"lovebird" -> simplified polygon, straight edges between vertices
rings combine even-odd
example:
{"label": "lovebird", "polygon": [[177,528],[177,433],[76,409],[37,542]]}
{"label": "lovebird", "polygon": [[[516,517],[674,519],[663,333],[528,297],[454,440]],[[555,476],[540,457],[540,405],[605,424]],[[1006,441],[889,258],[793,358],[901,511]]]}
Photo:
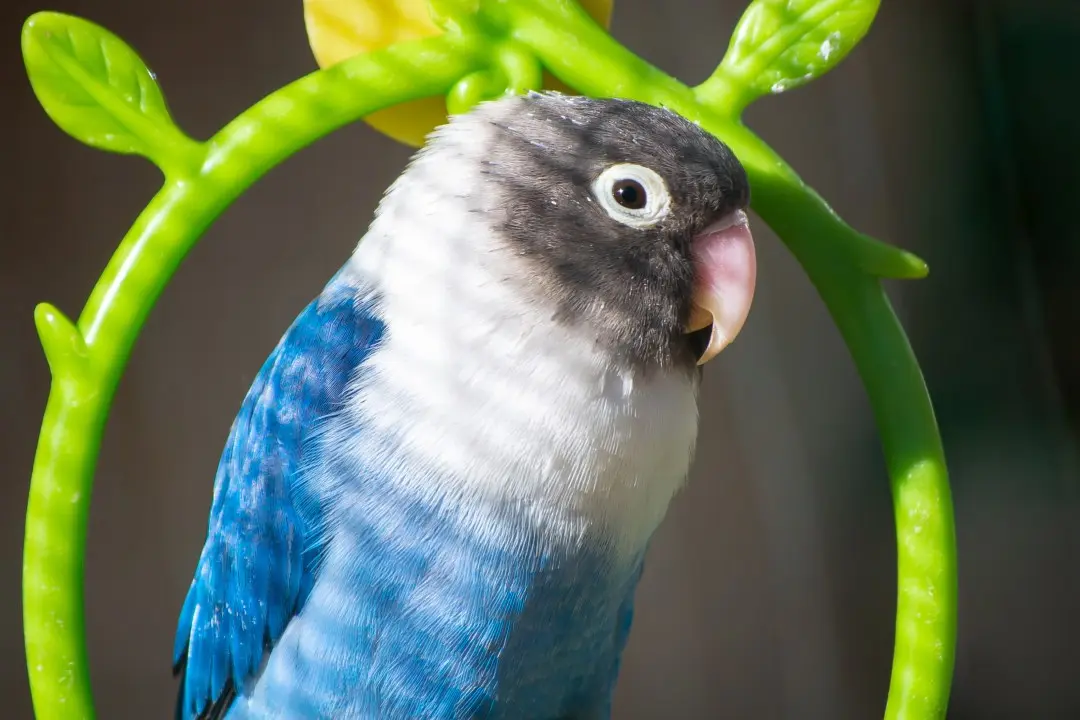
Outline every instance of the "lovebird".
{"label": "lovebird", "polygon": [[548,92],[502,96],[453,117],[436,129],[383,196],[367,231],[349,258],[289,327],[258,372],[231,427],[216,471],[206,539],[181,611],[174,652],[178,718],[386,720],[598,720],[611,717],[613,694],[634,611],[634,598],[650,540],[688,476],[698,432],[698,398],[703,366],[737,337],[749,314],[756,281],[755,250],[747,215],[750,188],[744,168],[726,144],[672,111],[628,100],[587,98]]}

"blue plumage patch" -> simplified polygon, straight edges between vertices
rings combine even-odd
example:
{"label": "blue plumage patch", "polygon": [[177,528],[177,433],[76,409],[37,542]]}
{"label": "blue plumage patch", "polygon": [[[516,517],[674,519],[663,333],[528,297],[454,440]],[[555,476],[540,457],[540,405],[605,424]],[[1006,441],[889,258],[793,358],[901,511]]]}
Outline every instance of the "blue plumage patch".
{"label": "blue plumage patch", "polygon": [[[207,538],[180,617],[174,659],[182,678],[176,713],[178,720],[243,720],[267,717],[534,720],[610,717],[611,696],[632,619],[633,598],[644,551],[616,559],[602,531],[568,544],[531,520],[527,509],[514,502],[471,502],[449,514],[437,496],[418,493],[408,465],[394,462],[396,441],[356,411],[334,418],[348,390],[371,392],[357,371],[379,345],[385,330],[368,305],[357,304],[357,281],[341,271],[289,328],[256,377],[233,424],[218,467]],[[327,520],[319,503],[335,503],[332,538],[323,537]],[[434,475],[423,478],[429,489],[449,480]],[[329,433],[319,434],[329,418]]]}
{"label": "blue plumage patch", "polygon": [[336,529],[318,571],[318,581],[302,613],[276,646],[258,685],[229,713],[230,720],[266,718],[335,718],[357,720],[605,720],[610,717],[611,696],[632,619],[633,596],[642,568],[641,555],[617,559],[597,536],[569,544],[530,523],[516,504],[471,502],[467,511],[447,515],[395,476],[372,466],[359,467],[341,454],[328,453],[321,471],[359,477],[339,499],[346,508],[335,520]]}
{"label": "blue plumage patch", "polygon": [[215,717],[226,709],[231,695],[258,671],[266,651],[277,642],[288,622],[300,609],[311,586],[315,551],[313,529],[318,523],[317,510],[297,497],[299,472],[307,444],[319,422],[336,411],[350,377],[381,339],[384,325],[356,300],[357,285],[344,271],[339,271],[316,300],[309,304],[286,332],[257,375],[232,426],[216,474],[207,538],[180,616],[174,651],[175,672],[182,675],[177,718]]}

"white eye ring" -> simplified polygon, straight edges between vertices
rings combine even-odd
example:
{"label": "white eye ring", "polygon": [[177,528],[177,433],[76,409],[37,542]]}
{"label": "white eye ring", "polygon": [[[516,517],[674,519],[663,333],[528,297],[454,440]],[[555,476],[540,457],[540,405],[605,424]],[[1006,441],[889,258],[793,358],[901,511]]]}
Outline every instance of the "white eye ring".
{"label": "white eye ring", "polygon": [[[665,182],[655,171],[640,165],[626,163],[614,165],[604,170],[594,182],[592,186],[593,193],[602,208],[616,221],[635,228],[647,228],[654,225],[667,215],[670,209],[671,199]],[[620,202],[618,195],[629,191],[632,202]],[[639,193],[643,193],[645,198],[640,198]]]}

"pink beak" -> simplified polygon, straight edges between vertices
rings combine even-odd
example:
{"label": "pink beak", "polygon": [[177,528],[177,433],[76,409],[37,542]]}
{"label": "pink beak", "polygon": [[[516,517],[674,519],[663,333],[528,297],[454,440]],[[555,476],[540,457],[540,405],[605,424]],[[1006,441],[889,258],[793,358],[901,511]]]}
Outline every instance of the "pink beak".
{"label": "pink beak", "polygon": [[756,259],[755,248],[745,211],[738,210],[711,225],[693,239],[691,250],[695,266],[695,277],[692,298],[692,310],[686,330],[692,332],[711,326],[711,336],[707,347],[697,363],[703,365],[717,355],[732,342],[741,330],[749,314],[756,285]]}

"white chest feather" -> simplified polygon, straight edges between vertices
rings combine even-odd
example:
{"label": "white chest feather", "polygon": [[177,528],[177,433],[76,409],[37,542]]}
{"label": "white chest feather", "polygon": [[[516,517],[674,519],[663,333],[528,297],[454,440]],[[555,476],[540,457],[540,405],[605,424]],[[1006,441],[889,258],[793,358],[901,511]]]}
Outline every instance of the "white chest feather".
{"label": "white chest feather", "polygon": [[[480,498],[512,501],[527,509],[538,523],[571,541],[597,526],[609,529],[615,544],[630,552],[639,551],[660,522],[672,497],[686,478],[697,432],[696,380],[679,371],[638,376],[615,368],[586,327],[571,327],[554,319],[554,309],[540,294],[521,291],[522,263],[499,242],[474,206],[471,213],[456,195],[469,186],[473,164],[421,157],[416,166],[395,185],[351,263],[378,298],[378,312],[387,325],[384,341],[365,366],[363,392],[353,395],[350,411],[361,412],[376,437],[394,437],[392,462],[406,465],[418,492],[429,493],[444,501],[470,503]],[[373,441],[358,453],[388,452]],[[487,207],[479,212],[498,213],[501,209]]]}

